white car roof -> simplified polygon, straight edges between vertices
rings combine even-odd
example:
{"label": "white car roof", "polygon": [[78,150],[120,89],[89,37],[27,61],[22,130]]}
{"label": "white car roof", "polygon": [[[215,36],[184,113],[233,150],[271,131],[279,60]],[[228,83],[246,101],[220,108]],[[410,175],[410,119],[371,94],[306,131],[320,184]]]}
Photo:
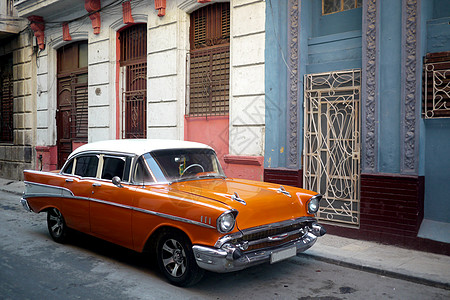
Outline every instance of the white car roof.
{"label": "white car roof", "polygon": [[135,155],[141,155],[151,151],[159,150],[174,149],[212,149],[211,147],[201,143],[177,140],[155,139],[122,139],[118,140],[107,140],[89,143],[81,146],[72,152],[69,156],[69,158],[79,153],[88,151],[101,152],[113,152],[130,154]]}

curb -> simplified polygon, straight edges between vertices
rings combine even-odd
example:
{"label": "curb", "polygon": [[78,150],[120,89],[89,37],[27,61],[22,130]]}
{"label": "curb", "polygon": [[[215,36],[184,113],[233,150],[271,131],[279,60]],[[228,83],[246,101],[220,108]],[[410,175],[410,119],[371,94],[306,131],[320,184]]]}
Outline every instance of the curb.
{"label": "curb", "polygon": [[0,191],[3,192],[4,192],[20,196],[22,196],[23,193],[22,192],[14,191],[7,189],[1,188],[0,186]]}
{"label": "curb", "polygon": [[315,254],[305,253],[301,253],[297,256],[302,256],[321,261],[341,266],[358,270],[372,273],[383,276],[404,280],[416,283],[434,287],[443,289],[450,290],[450,283],[446,283],[425,278],[417,276],[412,275],[408,275],[400,272],[385,270],[380,268],[348,262],[319,255]]}

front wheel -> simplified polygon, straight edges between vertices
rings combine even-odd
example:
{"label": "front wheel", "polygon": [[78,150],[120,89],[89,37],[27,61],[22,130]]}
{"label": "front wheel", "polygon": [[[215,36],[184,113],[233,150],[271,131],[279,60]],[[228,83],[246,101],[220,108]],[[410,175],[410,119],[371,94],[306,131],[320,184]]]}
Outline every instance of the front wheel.
{"label": "front wheel", "polygon": [[157,243],[157,259],[160,270],[171,283],[178,286],[188,286],[197,283],[202,277],[204,273],[204,270],[198,267],[193,254],[191,242],[189,240],[186,236],[178,232],[167,232],[162,234]]}
{"label": "front wheel", "polygon": [[62,243],[66,240],[68,228],[67,227],[63,216],[59,210],[55,208],[52,208],[48,210],[47,215],[47,223],[49,232],[53,240],[59,243]]}

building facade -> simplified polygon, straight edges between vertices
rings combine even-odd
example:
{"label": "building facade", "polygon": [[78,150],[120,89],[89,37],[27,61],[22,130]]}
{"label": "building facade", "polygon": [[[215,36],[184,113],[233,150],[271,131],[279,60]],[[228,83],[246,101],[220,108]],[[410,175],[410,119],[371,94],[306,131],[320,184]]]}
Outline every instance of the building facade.
{"label": "building facade", "polygon": [[207,143],[216,149],[227,175],[262,180],[265,124],[264,77],[265,2],[245,0],[226,1],[184,0],[133,0],[39,1],[15,0],[15,6],[20,16],[28,19],[39,50],[35,53],[35,85],[31,92],[36,98],[33,157],[36,169],[51,170],[60,168],[70,152],[83,143],[107,139],[133,138],[182,139]]}
{"label": "building facade", "polygon": [[25,19],[18,18],[17,12],[14,8],[12,0],[0,0],[0,7],[0,175],[5,178],[21,178],[23,170],[32,168],[34,164],[33,147],[35,137],[33,129],[35,120],[33,112],[36,98],[32,91],[33,84],[32,75],[35,71],[34,49],[32,45],[32,32],[27,29],[27,23]]}
{"label": "building facade", "polygon": [[329,232],[386,242],[421,247],[434,241],[450,243],[450,188],[446,183],[450,177],[450,160],[446,157],[450,147],[449,53],[450,49],[450,2],[446,0],[421,1],[417,0],[351,0],[335,1],[290,0],[286,1],[266,1],[266,108],[265,181],[288,183],[319,191],[325,196],[318,217],[329,224]]}

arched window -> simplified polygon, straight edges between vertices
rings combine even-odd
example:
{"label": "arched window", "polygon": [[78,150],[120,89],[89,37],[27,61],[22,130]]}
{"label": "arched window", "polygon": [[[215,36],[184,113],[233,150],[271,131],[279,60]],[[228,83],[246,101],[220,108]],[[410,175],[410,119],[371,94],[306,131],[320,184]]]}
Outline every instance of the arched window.
{"label": "arched window", "polygon": [[122,84],[123,89],[122,96],[122,138],[146,138],[146,117],[147,107],[146,103],[147,83],[147,24],[137,24],[122,30],[119,35],[120,45],[120,61]]}

